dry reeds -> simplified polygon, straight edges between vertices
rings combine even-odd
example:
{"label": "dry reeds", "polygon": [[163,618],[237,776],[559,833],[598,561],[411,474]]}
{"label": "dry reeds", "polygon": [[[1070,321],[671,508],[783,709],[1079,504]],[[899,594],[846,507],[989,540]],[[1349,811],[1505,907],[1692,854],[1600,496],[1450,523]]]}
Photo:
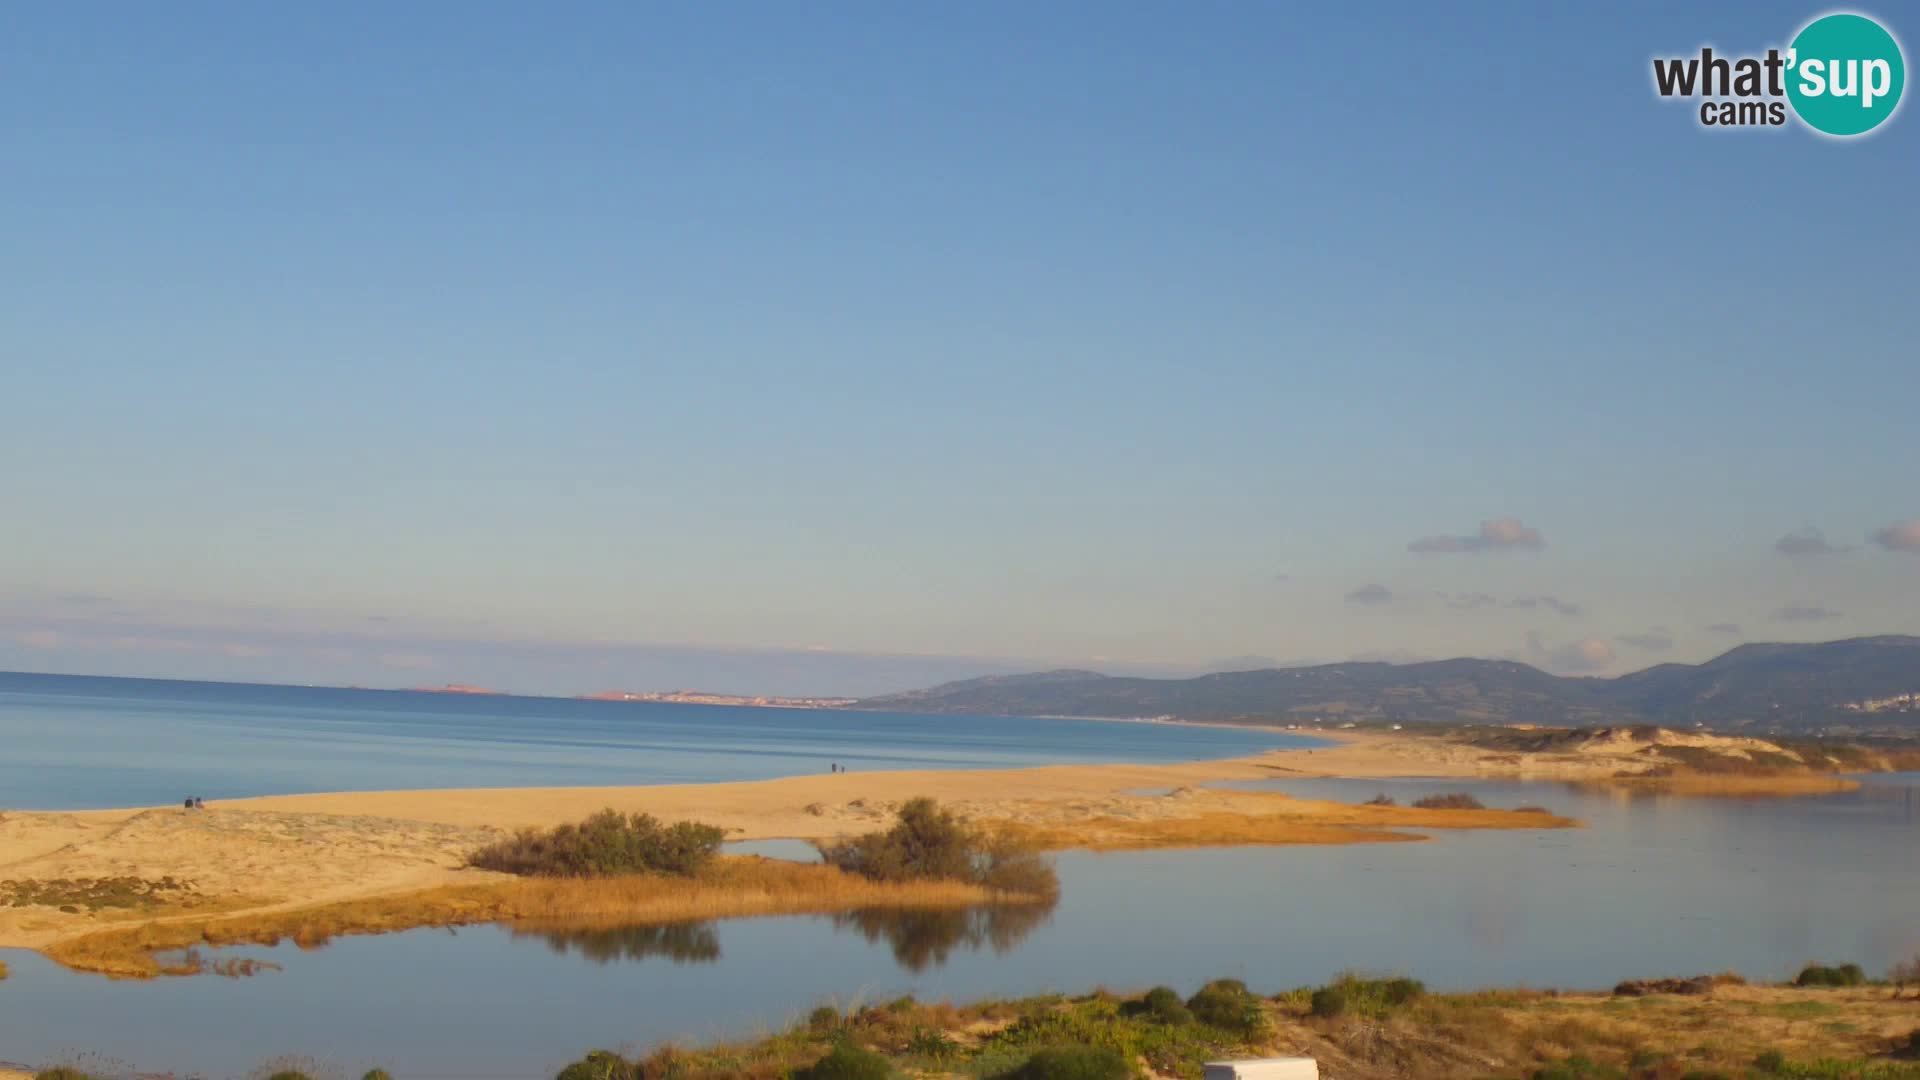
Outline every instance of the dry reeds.
{"label": "dry reeds", "polygon": [[719,857],[696,877],[628,876],[602,878],[537,878],[476,882],[292,910],[152,923],[90,934],[47,947],[46,955],[69,968],[126,979],[196,972],[163,968],[153,954],[202,946],[246,944],[273,945],[289,939],[303,948],[319,947],[336,936],[488,922],[579,928],[776,914],[831,913],[862,907],[938,908],[997,903],[1026,903],[1040,899],[965,883],[938,881],[878,882],[826,866],[747,857]]}

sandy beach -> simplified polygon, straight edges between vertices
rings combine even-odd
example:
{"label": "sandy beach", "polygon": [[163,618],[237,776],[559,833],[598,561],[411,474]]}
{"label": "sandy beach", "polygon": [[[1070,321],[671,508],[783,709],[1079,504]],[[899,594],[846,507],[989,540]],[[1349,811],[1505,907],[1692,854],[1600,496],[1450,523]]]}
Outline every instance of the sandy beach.
{"label": "sandy beach", "polygon": [[[388,791],[277,796],[216,803],[201,811],[174,807],[72,812],[0,812],[0,947],[45,948],[110,929],[302,911],[429,890],[472,889],[516,880],[464,867],[468,853],[511,830],[574,821],[605,808],[718,824],[734,839],[824,839],[882,828],[901,801],[930,794],[976,822],[1021,832],[1048,849],[1419,841],[1427,830],[1459,828],[1538,828],[1578,824],[1547,813],[1354,805],[1292,798],[1275,792],[1218,789],[1217,782],[1285,777],[1501,777],[1605,783],[1646,765],[1635,744],[1605,744],[1570,753],[1493,753],[1456,742],[1397,734],[1343,732],[1327,745],[1221,761],[1158,765],[1069,765],[1000,770],[853,772],[740,783],[612,787]],[[1738,793],[1740,778],[1705,777],[1702,793]],[[1800,776],[1783,786],[1833,791],[1832,777]]]}

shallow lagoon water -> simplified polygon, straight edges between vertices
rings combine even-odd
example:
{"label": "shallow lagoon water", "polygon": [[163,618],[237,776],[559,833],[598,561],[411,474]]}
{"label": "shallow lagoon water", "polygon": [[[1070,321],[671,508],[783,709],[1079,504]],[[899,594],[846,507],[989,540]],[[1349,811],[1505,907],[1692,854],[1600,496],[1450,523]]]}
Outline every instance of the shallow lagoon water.
{"label": "shallow lagoon water", "polygon": [[[1285,781],[1273,788],[1356,803],[1384,790],[1404,802],[1437,791],[1470,790],[1491,806],[1540,805],[1587,820],[1587,829],[1440,834],[1431,843],[1061,855],[1062,902],[1028,924],[989,927],[981,920],[900,926],[848,918],[780,917],[552,939],[491,926],[340,940],[321,950],[234,950],[282,962],[286,970],[235,980],[211,977],[133,985],[66,973],[30,954],[6,955],[15,976],[0,985],[0,1057],[42,1062],[84,1048],[141,1064],[235,1077],[274,1054],[303,1054],[353,1070],[378,1062],[406,1076],[542,1077],[593,1046],[632,1047],[750,1035],[787,1025],[818,1003],[886,1000],[903,993],[954,999],[1168,983],[1188,991],[1207,978],[1232,974],[1267,992],[1321,981],[1344,968],[1409,973],[1440,989],[1517,984],[1601,989],[1621,979],[1737,969],[1755,978],[1785,978],[1806,961],[1859,962],[1875,973],[1920,945],[1920,776],[1871,777],[1862,792],[1799,799],[1717,800],[1590,793],[1561,785],[1443,781]],[[803,847],[769,845],[766,854],[803,854]]]}
{"label": "shallow lagoon water", "polygon": [[0,673],[0,808],[69,809],[177,804],[191,794],[213,801],[254,795],[402,789],[695,783],[754,780],[826,772],[834,762],[853,770],[987,768],[1082,762],[1163,762],[1229,758],[1315,740],[1269,732],[1163,724],[708,706]]}

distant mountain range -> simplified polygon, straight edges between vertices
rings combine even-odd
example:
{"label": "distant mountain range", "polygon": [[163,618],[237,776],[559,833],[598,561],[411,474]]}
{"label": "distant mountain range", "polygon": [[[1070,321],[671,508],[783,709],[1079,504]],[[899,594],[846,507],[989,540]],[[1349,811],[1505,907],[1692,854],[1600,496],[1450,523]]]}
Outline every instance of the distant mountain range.
{"label": "distant mountain range", "polygon": [[1081,669],[979,678],[858,701],[854,708],[962,714],[1129,718],[1174,717],[1192,721],[1313,724],[1536,724],[1562,726],[1653,724],[1781,732],[1920,733],[1920,636],[1879,636],[1813,644],[1748,644],[1699,665],[1666,664],[1614,678],[1562,677],[1513,661],[1462,659],[1412,664],[1356,663],[1218,673],[1187,679],[1119,678]]}

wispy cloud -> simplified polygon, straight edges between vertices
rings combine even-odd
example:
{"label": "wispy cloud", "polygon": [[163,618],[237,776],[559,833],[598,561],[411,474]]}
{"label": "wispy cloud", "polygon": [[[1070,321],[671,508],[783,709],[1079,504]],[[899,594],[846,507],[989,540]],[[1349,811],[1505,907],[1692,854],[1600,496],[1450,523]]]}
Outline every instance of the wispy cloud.
{"label": "wispy cloud", "polygon": [[1671,634],[1662,628],[1655,628],[1649,632],[1616,636],[1615,640],[1630,647],[1649,652],[1665,652],[1671,650],[1676,642]]}
{"label": "wispy cloud", "polygon": [[1823,606],[1815,605],[1806,606],[1788,606],[1777,609],[1773,614],[1774,619],[1787,622],[1811,622],[1828,620],[1841,617],[1843,613]]}
{"label": "wispy cloud", "polygon": [[1492,606],[1498,603],[1497,598],[1490,594],[1477,592],[1475,593],[1440,594],[1447,607],[1459,610],[1469,610]]}
{"label": "wispy cloud", "polygon": [[1889,525],[1873,533],[1871,538],[1874,543],[1889,551],[1913,553],[1920,553],[1920,519]]}
{"label": "wispy cloud", "polygon": [[1508,602],[1507,607],[1526,609],[1544,607],[1568,618],[1576,618],[1582,615],[1583,609],[1581,605],[1549,595],[1538,594],[1516,597]]}
{"label": "wispy cloud", "polygon": [[1430,662],[1433,658],[1429,655],[1404,649],[1357,651],[1348,656],[1347,660],[1353,662],[1363,662],[1397,664],[1410,664]]}
{"label": "wispy cloud", "polygon": [[1528,635],[1527,657],[1533,663],[1549,671],[1564,674],[1591,674],[1606,670],[1616,662],[1618,656],[1612,646],[1604,639],[1589,637],[1556,646],[1551,645],[1539,632]]}
{"label": "wispy cloud", "polygon": [[61,637],[57,631],[46,629],[38,629],[20,633],[16,637],[17,642],[26,647],[40,649],[49,649],[58,648],[61,643]]}
{"label": "wispy cloud", "polygon": [[1712,633],[1737,636],[1743,633],[1741,625],[1723,622],[1711,625],[1707,629]]}
{"label": "wispy cloud", "polygon": [[1545,547],[1545,541],[1539,531],[1524,524],[1519,518],[1508,516],[1483,521],[1476,533],[1463,536],[1443,535],[1429,536],[1415,540],[1408,545],[1408,550],[1420,553],[1476,553],[1506,550],[1536,550]]}
{"label": "wispy cloud", "polygon": [[1851,548],[1830,543],[1819,528],[1810,526],[1784,535],[1775,541],[1774,547],[1777,553],[1793,559],[1812,559],[1845,552]]}
{"label": "wispy cloud", "polygon": [[1345,599],[1348,603],[1363,606],[1381,606],[1389,604],[1393,601],[1393,594],[1388,588],[1377,583],[1370,583],[1346,593]]}

